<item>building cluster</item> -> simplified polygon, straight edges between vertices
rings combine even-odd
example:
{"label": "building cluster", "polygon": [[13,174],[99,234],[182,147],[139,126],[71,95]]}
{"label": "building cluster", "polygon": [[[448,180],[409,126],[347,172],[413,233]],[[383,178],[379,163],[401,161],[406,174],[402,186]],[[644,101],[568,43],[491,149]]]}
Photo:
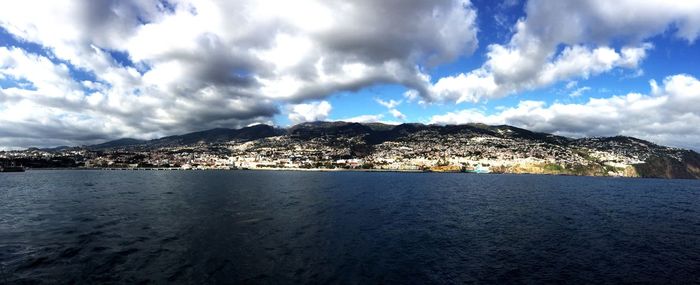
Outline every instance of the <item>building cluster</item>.
{"label": "building cluster", "polygon": [[530,172],[555,173],[574,168],[589,174],[602,169],[604,175],[626,175],[626,169],[631,165],[642,163],[652,153],[653,146],[646,145],[641,141],[635,146],[629,147],[630,142],[598,139],[593,138],[576,144],[557,144],[541,140],[511,136],[497,136],[468,133],[441,134],[429,129],[415,132],[403,137],[369,146],[361,136],[321,136],[305,139],[284,135],[248,141],[232,141],[221,143],[204,143],[180,146],[142,147],[126,147],[92,151],[88,148],[68,148],[61,150],[46,150],[34,149],[0,152],[0,161],[22,164],[28,167],[68,167],[122,169],[362,169],[424,171]]}

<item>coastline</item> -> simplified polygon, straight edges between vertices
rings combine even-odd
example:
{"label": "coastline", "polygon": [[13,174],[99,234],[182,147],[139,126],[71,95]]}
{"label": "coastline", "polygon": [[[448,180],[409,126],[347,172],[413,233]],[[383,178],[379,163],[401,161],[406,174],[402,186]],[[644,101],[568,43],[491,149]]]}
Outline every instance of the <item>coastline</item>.
{"label": "coastline", "polygon": [[577,175],[562,173],[539,173],[517,172],[503,172],[479,173],[448,171],[434,171],[412,170],[388,169],[337,169],[315,168],[261,168],[239,169],[193,169],[171,168],[92,168],[73,167],[69,168],[33,168],[27,169],[27,171],[58,170],[65,170],[84,171],[88,170],[99,171],[196,171],[284,171],[307,172],[356,172],[401,173],[446,173],[472,175],[488,175],[493,174],[497,175],[501,174],[510,175],[535,175],[558,176],[585,177],[617,178],[644,179],[662,179],[666,180],[671,179],[694,180],[694,179],[673,178],[655,177],[621,176],[582,175]]}
{"label": "coastline", "polygon": [[652,179],[673,180],[677,179],[682,180],[698,180],[691,178],[648,177],[640,176],[623,176],[601,175],[580,175],[568,173],[547,173],[525,172],[501,172],[479,173],[451,171],[434,171],[412,170],[388,169],[337,169],[315,168],[259,168],[237,169],[193,169],[171,168],[95,168],[73,167],[68,167],[64,168],[28,168],[26,172],[33,171],[65,170],[82,171],[92,170],[95,171],[281,171],[308,172],[358,172],[413,173],[449,173],[454,174],[477,175],[535,175],[558,176],[583,177],[594,177],[620,179],[620,178],[635,179]]}
{"label": "coastline", "polygon": [[[257,168],[235,169],[219,169],[213,168],[203,169],[191,168],[193,169],[171,168],[160,168],[156,167],[148,168],[95,168],[73,167],[68,167],[64,168],[28,168],[27,171],[58,170],[89,170],[112,171],[290,171],[313,172],[391,172],[414,173],[427,173],[431,172],[442,173],[449,173],[447,172],[412,170],[388,169],[346,169],[338,168],[340,169],[317,168]],[[449,172],[452,173],[462,173],[460,172]]]}

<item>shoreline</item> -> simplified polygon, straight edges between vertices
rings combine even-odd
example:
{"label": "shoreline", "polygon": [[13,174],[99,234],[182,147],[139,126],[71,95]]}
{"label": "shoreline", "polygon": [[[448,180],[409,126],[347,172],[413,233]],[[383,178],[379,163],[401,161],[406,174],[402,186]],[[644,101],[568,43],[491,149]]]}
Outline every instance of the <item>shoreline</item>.
{"label": "shoreline", "polygon": [[648,177],[630,176],[614,176],[584,175],[548,173],[529,173],[525,172],[521,173],[507,172],[474,173],[472,172],[441,171],[406,170],[394,169],[348,169],[302,168],[260,168],[238,169],[193,169],[171,168],[93,168],[71,167],[63,168],[27,168],[26,171],[59,170],[65,170],[84,171],[88,170],[99,171],[282,171],[305,172],[364,172],[407,173],[435,173],[446,174],[485,175],[533,175],[556,176],[579,177],[593,177],[619,179],[651,179],[674,180],[697,180],[699,179],[687,178]]}
{"label": "shoreline", "polygon": [[461,172],[442,172],[434,171],[412,170],[388,169],[338,169],[316,168],[268,168],[224,169],[197,169],[167,168],[160,167],[136,168],[93,168],[71,167],[64,168],[29,168],[25,170],[29,171],[56,170],[75,170],[80,171],[89,170],[112,171],[289,171],[312,172],[391,172],[414,173],[428,173],[432,172],[439,173],[463,173]]}
{"label": "shoreline", "polygon": [[84,171],[88,170],[99,171],[283,171],[306,172],[362,172],[407,173],[441,173],[475,175],[489,175],[493,174],[497,175],[501,174],[510,175],[535,175],[558,176],[583,177],[616,178],[639,179],[659,179],[668,180],[672,179],[689,180],[696,180],[694,179],[674,178],[652,177],[607,176],[583,175],[560,174],[544,173],[497,173],[493,172],[489,173],[475,173],[467,172],[445,171],[402,170],[398,169],[348,169],[302,168],[261,168],[239,169],[193,169],[171,168],[92,168],[68,167],[66,168],[30,168],[26,171],[59,170],[67,170]]}

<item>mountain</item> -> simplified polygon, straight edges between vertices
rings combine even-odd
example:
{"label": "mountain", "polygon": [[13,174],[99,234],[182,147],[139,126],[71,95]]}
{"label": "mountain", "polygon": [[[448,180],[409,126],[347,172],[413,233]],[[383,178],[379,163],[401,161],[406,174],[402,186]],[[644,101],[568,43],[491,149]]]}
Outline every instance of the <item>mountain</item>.
{"label": "mountain", "polygon": [[654,178],[673,178],[700,179],[700,155],[695,151],[662,146],[643,140],[631,137],[623,136],[616,136],[614,137],[590,138],[584,138],[572,141],[571,146],[581,146],[603,152],[608,152],[619,153],[625,156],[637,157],[642,163],[633,165],[639,177]]}
{"label": "mountain", "polygon": [[269,125],[260,124],[239,129],[217,128],[204,131],[190,133],[182,135],[171,136],[149,141],[146,145],[153,146],[168,146],[187,145],[203,143],[220,143],[235,140],[251,140],[274,136],[282,134],[284,132]]}
{"label": "mountain", "polygon": [[200,148],[199,152],[208,152],[206,147],[220,145],[239,146],[234,149],[218,148],[216,152],[224,151],[230,157],[254,157],[256,161],[261,159],[275,165],[296,160],[314,163],[315,167],[331,167],[339,160],[356,159],[363,161],[364,167],[388,169],[412,169],[443,165],[447,167],[467,168],[479,165],[489,165],[494,172],[509,173],[533,173],[579,175],[652,177],[665,178],[700,178],[700,155],[694,151],[662,146],[639,139],[626,136],[582,138],[576,139],[504,125],[493,126],[481,124],[443,125],[408,124],[392,125],[377,123],[325,122],[306,122],[284,129],[266,125],[258,125],[237,129],[220,128],[144,141],[132,139],[123,139],[86,147],[92,150],[120,149],[124,150],[137,149],[144,151],[158,152],[162,148],[189,146],[191,148]]}
{"label": "mountain", "polygon": [[55,152],[67,150],[75,147],[65,146],[56,146],[58,147],[44,148],[33,148],[35,149],[48,152]]}
{"label": "mountain", "polygon": [[148,148],[152,148],[172,146],[180,146],[198,144],[222,143],[234,140],[241,140],[246,141],[280,135],[284,133],[284,131],[268,125],[260,124],[239,129],[219,128],[179,135],[169,136],[152,140],[140,140],[127,138],[111,141],[96,145],[89,146],[86,148],[97,150],[103,150],[107,149],[129,147]]}
{"label": "mountain", "polygon": [[123,139],[119,139],[107,142],[100,144],[88,146],[87,148],[94,150],[100,150],[104,149],[117,148],[134,146],[138,146],[143,144],[147,141],[130,138],[121,138]]}
{"label": "mountain", "polygon": [[334,122],[311,122],[299,124],[291,127],[286,131],[288,135],[295,138],[305,139],[309,139],[326,136],[358,136],[372,133],[374,130],[369,126],[358,123]]}

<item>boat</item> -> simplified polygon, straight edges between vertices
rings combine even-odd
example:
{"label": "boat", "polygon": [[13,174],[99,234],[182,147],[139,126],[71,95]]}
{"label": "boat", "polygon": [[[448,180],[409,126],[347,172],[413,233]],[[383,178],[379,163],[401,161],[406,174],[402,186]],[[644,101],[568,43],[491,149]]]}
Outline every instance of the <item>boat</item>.
{"label": "boat", "polygon": [[490,168],[488,167],[482,166],[480,165],[474,169],[474,173],[484,174],[491,173]]}
{"label": "boat", "polygon": [[468,173],[484,174],[491,173],[490,168],[486,166],[479,165],[476,167],[466,166],[468,167],[463,168],[463,172]]}
{"label": "boat", "polygon": [[21,166],[0,166],[0,172],[24,172],[25,170],[25,168]]}

